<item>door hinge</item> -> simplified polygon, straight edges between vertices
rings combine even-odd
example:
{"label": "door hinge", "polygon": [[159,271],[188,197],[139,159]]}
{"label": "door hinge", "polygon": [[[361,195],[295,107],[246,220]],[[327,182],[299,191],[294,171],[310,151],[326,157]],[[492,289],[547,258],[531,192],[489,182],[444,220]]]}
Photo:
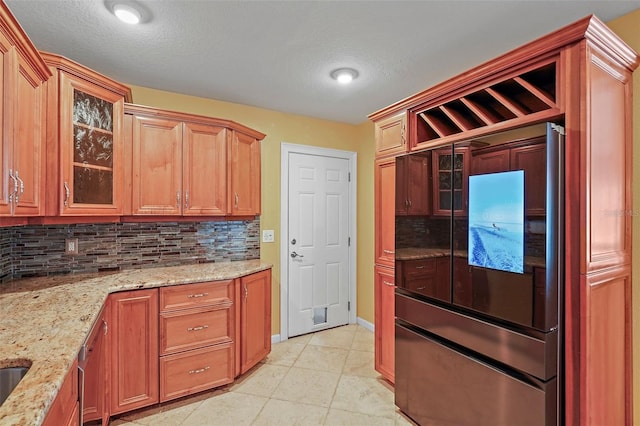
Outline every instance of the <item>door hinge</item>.
{"label": "door hinge", "polygon": [[347,308],[348,306],[348,311],[352,310],[351,309],[351,303],[352,302],[348,301],[348,305]]}
{"label": "door hinge", "polygon": [[349,236],[348,238],[348,245],[349,247],[351,243],[351,239]]}
{"label": "door hinge", "polygon": [[348,172],[348,182],[351,182],[351,174],[352,173]]}

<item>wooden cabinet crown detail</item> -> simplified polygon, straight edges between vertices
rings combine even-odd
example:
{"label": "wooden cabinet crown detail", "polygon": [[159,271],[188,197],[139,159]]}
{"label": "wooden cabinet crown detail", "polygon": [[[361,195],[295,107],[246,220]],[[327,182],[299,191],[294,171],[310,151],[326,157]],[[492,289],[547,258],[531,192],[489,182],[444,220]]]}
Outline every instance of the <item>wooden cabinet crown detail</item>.
{"label": "wooden cabinet crown detail", "polygon": [[472,91],[449,101],[422,109],[418,107],[414,113],[416,117],[416,134],[415,145],[444,141],[447,137],[462,133],[470,134],[480,131],[484,132],[490,128],[503,127],[516,118],[519,123],[538,121],[558,114],[556,79],[556,64],[555,60],[532,69],[528,68],[503,80]]}

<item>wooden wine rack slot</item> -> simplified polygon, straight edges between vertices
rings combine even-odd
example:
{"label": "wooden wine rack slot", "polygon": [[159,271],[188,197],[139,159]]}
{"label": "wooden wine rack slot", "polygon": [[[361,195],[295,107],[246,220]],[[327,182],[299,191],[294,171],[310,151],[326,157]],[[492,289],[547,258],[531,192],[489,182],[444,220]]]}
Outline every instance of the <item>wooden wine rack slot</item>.
{"label": "wooden wine rack slot", "polygon": [[417,143],[431,142],[491,126],[504,127],[509,120],[520,121],[534,115],[558,109],[556,97],[556,62],[550,62],[539,68],[511,77],[487,87],[482,88],[442,104],[433,106],[416,114],[420,118],[417,131]]}

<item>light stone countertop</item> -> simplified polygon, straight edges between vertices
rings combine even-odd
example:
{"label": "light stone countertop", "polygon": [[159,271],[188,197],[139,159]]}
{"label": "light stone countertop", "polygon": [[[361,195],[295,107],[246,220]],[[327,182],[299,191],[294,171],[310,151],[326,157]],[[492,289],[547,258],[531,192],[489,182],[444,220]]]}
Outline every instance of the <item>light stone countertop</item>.
{"label": "light stone countertop", "polygon": [[40,425],[78,354],[80,348],[95,322],[108,295],[114,292],[200,282],[233,279],[271,268],[270,264],[257,260],[250,260],[143,269],[99,274],[67,275],[21,279],[0,285],[0,368],[32,363],[30,369],[0,408],[0,425]]}

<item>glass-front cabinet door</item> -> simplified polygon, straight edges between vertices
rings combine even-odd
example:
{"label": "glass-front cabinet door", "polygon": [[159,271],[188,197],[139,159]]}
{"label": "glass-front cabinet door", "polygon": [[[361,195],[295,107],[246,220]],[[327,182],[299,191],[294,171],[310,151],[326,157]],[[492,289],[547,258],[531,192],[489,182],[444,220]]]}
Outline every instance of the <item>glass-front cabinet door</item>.
{"label": "glass-front cabinet door", "polygon": [[60,76],[60,131],[61,145],[61,202],[60,211],[62,215],[122,215],[122,197],[124,178],[122,121],[124,100],[122,96],[61,71]]}
{"label": "glass-front cabinet door", "polygon": [[449,216],[453,210],[454,215],[465,215],[467,212],[467,182],[469,171],[468,147],[456,147],[455,150],[448,148],[439,149],[434,151],[432,160],[433,168],[433,214],[437,216]]}

